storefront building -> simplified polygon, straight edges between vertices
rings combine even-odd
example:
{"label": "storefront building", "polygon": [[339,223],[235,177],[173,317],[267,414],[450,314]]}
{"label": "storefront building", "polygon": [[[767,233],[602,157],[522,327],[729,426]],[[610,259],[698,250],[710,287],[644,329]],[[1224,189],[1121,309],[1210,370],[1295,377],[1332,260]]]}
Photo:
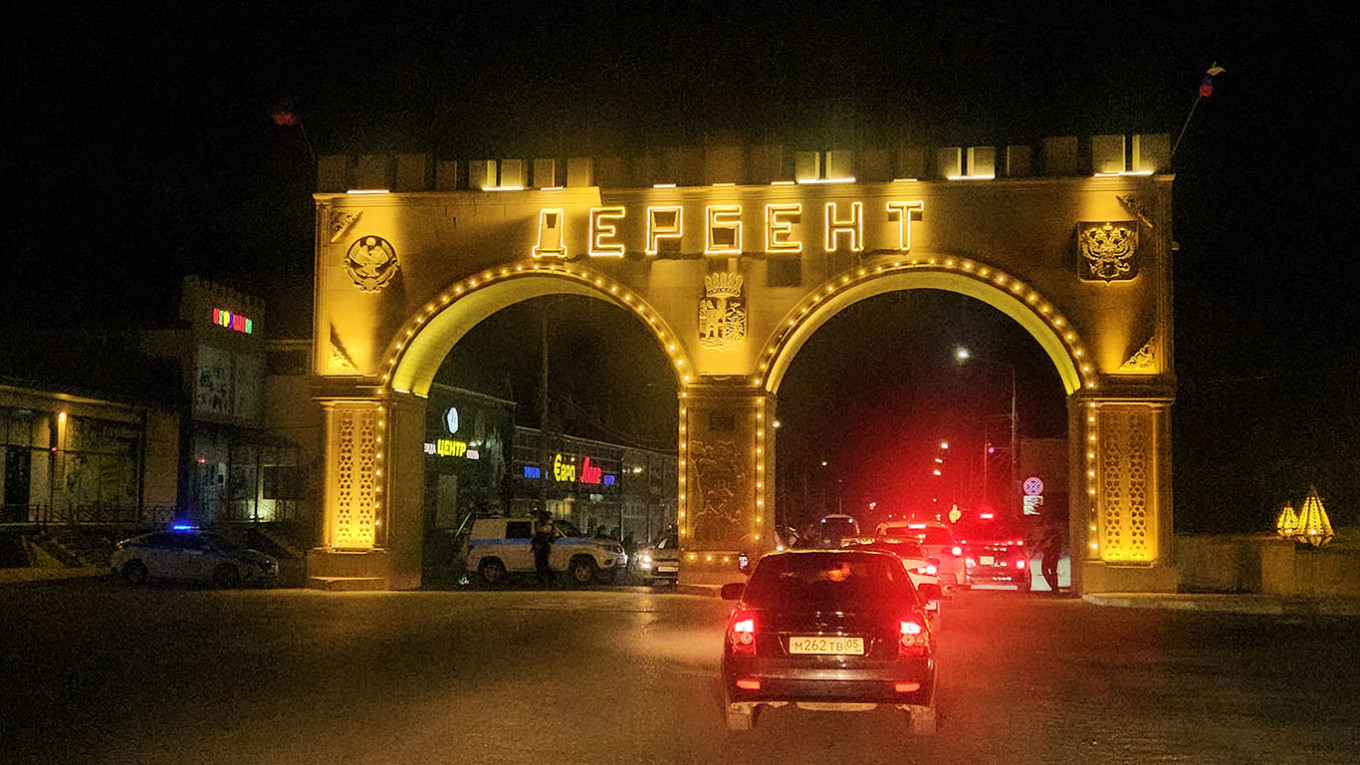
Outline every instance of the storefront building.
{"label": "storefront building", "polygon": [[676,523],[677,454],[641,449],[521,427],[515,429],[511,484],[513,488],[512,515],[525,515],[543,505],[556,518],[566,519],[590,535],[601,532],[622,540],[630,537],[639,542],[652,540],[669,524]]}
{"label": "storefront building", "polygon": [[81,396],[15,380],[0,381],[0,518],[2,523],[134,523],[168,521],[173,514],[177,490],[178,418],[171,408],[121,402],[88,395]]}
{"label": "storefront building", "polygon": [[509,505],[508,459],[514,434],[515,402],[442,384],[433,384],[430,391],[423,451],[425,460],[425,522],[427,531],[455,529],[471,514],[502,514]]}
{"label": "storefront building", "polygon": [[243,521],[262,522],[297,519],[306,488],[296,446],[286,439],[270,436],[265,430],[263,397],[265,372],[264,301],[191,276],[184,281],[180,311],[181,327],[146,333],[143,349],[149,357],[178,359],[187,405],[182,429],[178,503],[181,520],[197,523]]}

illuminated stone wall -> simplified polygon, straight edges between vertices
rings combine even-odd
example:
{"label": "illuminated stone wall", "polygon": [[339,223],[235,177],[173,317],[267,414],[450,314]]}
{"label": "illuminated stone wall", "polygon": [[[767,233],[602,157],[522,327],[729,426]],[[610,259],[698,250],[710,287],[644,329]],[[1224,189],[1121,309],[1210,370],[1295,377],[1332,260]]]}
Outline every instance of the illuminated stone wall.
{"label": "illuminated stone wall", "polygon": [[[581,294],[615,304],[649,327],[673,365],[681,398],[681,506],[688,570],[773,541],[773,431],[764,429],[785,370],[816,329],[846,307],[876,294],[905,289],[946,289],[987,302],[1027,328],[1053,363],[1072,401],[1074,437],[1086,439],[1086,404],[1095,404],[1096,458],[1087,459],[1086,441],[1072,444],[1074,485],[1094,487],[1089,512],[1074,512],[1073,546],[1097,543],[1088,573],[1114,569],[1133,589],[1162,586],[1140,572],[1166,567],[1170,528],[1169,405],[1173,397],[1170,200],[1166,135],[1049,138],[1032,147],[896,147],[858,151],[791,151],[779,146],[684,148],[644,157],[507,159],[447,162],[416,155],[323,158],[318,169],[315,374],[322,399],[394,404],[423,398],[448,350],[477,322],[511,304],[551,294]],[[338,420],[332,423],[328,509],[328,545],[381,546],[355,496],[353,438],[337,436]]]}

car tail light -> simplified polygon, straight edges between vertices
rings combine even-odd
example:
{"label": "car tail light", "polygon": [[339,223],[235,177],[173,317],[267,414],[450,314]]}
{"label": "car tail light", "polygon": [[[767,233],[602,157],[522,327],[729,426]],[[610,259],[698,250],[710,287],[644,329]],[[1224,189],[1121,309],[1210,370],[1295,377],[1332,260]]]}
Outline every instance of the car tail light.
{"label": "car tail light", "polygon": [[928,575],[932,576],[937,575],[938,571],[937,567],[932,564],[928,564],[925,566],[919,567],[914,571],[919,574]]}
{"label": "car tail light", "polygon": [[963,550],[961,546],[956,545],[952,547],[951,553],[956,557],[962,557],[963,553]]}
{"label": "car tail light", "polygon": [[738,611],[733,614],[728,631],[728,643],[732,656],[756,656],[755,634],[756,622],[754,614],[748,611]]}
{"label": "car tail light", "polygon": [[913,616],[900,620],[899,656],[925,656],[928,652],[928,642],[929,636],[924,626]]}

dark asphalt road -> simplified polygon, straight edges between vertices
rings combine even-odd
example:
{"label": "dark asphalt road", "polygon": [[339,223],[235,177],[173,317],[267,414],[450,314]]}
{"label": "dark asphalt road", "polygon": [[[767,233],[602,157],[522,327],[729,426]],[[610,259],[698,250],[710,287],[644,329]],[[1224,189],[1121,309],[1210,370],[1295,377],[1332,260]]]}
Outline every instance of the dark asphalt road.
{"label": "dark asphalt road", "polygon": [[1114,609],[1014,592],[969,592],[947,605],[942,637],[942,726],[934,738],[909,737],[896,714],[769,710],[750,734],[729,736],[722,724],[716,669],[726,604],[714,599],[639,591],[331,594],[299,590],[226,592],[158,587],[135,590],[114,582],[88,581],[0,587],[1,760],[23,762],[417,762],[646,763],[1073,762],[1360,762],[1360,620],[1307,619]]}

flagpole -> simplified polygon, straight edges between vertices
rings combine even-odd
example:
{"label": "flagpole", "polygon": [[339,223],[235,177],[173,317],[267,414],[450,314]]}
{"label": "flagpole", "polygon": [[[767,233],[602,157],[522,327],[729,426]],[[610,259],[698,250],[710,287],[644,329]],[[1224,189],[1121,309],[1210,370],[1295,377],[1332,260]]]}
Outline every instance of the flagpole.
{"label": "flagpole", "polygon": [[[305,128],[305,124],[299,118],[298,122],[298,126],[302,135],[312,161],[313,166],[317,165],[317,158],[308,134]],[[1173,156],[1174,154],[1174,147],[1173,149]]]}
{"label": "flagpole", "polygon": [[1218,66],[1216,60],[1207,70],[1203,79],[1196,97],[1171,150],[1170,158],[1173,158],[1188,128],[1199,102],[1212,93],[1212,85],[1213,77],[1226,71],[1224,68]]}
{"label": "flagpole", "polygon": [[1190,111],[1186,118],[1175,142],[1171,150],[1170,157],[1173,158],[1183,138],[1199,102],[1203,99],[1203,95],[1198,95],[1193,103]]}

